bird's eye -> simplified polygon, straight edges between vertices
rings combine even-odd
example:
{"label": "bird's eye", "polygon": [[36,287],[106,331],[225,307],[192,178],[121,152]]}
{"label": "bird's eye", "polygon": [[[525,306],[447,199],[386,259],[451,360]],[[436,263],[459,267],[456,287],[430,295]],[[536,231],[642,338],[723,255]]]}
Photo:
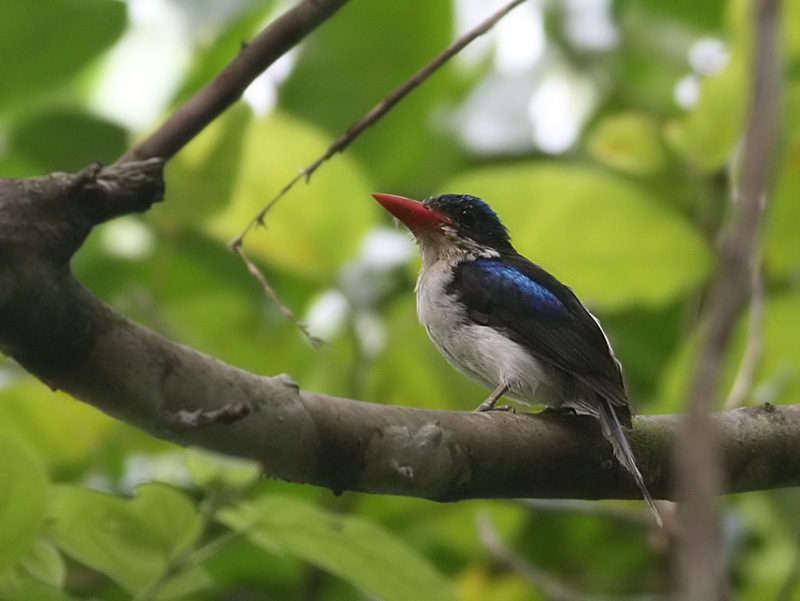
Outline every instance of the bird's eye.
{"label": "bird's eye", "polygon": [[460,221],[461,225],[468,227],[474,226],[477,220],[475,213],[470,208],[466,208],[461,211],[459,222]]}

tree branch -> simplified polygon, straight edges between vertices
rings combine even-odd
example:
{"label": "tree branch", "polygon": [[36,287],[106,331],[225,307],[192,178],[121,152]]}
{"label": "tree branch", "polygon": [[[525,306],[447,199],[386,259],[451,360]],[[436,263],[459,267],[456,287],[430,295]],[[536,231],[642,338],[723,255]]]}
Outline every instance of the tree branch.
{"label": "tree branch", "polygon": [[169,116],[167,120],[152,134],[129,150],[117,162],[123,162],[158,157],[169,159],[226,109],[239,99],[249,85],[274,62],[342,7],[348,0],[303,0],[269,25],[248,44],[243,45],[238,55],[208,83]]}
{"label": "tree branch", "polygon": [[724,441],[717,440],[709,411],[714,405],[719,389],[720,376],[734,326],[747,303],[753,277],[761,219],[768,195],[773,154],[776,146],[779,83],[778,34],[778,16],[779,0],[759,0],[752,5],[755,19],[755,45],[751,68],[752,89],[749,115],[740,157],[740,178],[733,194],[734,208],[719,249],[716,278],[712,285],[706,315],[706,332],[687,402],[688,414],[681,443],[677,449],[677,494],[685,503],[682,519],[683,538],[679,558],[680,600],[701,601],[718,598],[723,576],[720,560],[719,535],[714,498],[725,485],[721,467]]}
{"label": "tree branch", "polygon": [[[341,490],[413,496],[445,501],[473,498],[638,498],[638,489],[613,456],[594,419],[587,416],[450,412],[377,405],[303,391],[287,376],[265,377],[248,373],[168,340],[120,316],[73,278],[67,261],[95,224],[124,210],[142,210],[161,197],[161,161],[131,162],[100,171],[95,168],[74,175],[60,174],[27,180],[0,179],[0,349],[44,382],[153,435],[181,445],[194,445],[260,461],[271,476]],[[712,418],[725,459],[728,493],[800,485],[800,405],[774,407],[770,405],[715,414]],[[671,450],[683,420],[680,416],[637,417],[630,440],[651,491],[658,499],[671,497]]]}

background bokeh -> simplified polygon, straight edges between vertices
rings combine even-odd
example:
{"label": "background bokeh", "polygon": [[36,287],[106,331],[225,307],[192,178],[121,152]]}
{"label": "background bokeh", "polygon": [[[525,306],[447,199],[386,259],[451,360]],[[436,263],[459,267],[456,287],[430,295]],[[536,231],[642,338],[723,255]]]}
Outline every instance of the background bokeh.
{"label": "background bokeh", "polygon": [[[378,191],[422,198],[445,191],[483,196],[509,226],[516,248],[569,284],[603,322],[617,351],[638,413],[680,413],[701,325],[697,322],[714,268],[718,233],[735,197],[736,163],[750,96],[753,3],[743,0],[529,0],[408,96],[390,114],[285,196],[245,238],[245,248],[283,300],[327,344],[316,349],[281,313],[226,245],[289,180],[350,125],[452,41],[502,5],[491,0],[351,2],[252,85],[244,101],[225,113],[168,163],[166,200],[143,216],[125,217],[97,228],[72,263],[80,280],[118,311],[166,336],[259,374],[289,373],[306,389],[378,403],[469,410],[486,395],[447,365],[417,324],[412,290],[418,263],[413,242],[368,195]],[[453,599],[490,601],[666,598],[674,569],[671,542],[647,526],[646,510],[636,502],[530,504],[486,500],[445,505],[414,499],[344,494],[257,477],[255,467],[159,442],[45,386],[0,357],[0,599],[200,599],[227,600]],[[212,76],[260,28],[289,5],[259,0],[3,0],[0,39],[0,176],[21,177],[81,169],[93,160],[111,163]],[[800,3],[788,0],[782,5],[780,142],[760,259],[763,270],[763,317],[751,328],[746,314],[734,339],[717,408],[723,408],[746,345],[761,342],[760,362],[745,403],[794,403],[800,387]],[[794,489],[736,495],[724,500],[722,549],[732,599],[800,601],[800,496]]]}

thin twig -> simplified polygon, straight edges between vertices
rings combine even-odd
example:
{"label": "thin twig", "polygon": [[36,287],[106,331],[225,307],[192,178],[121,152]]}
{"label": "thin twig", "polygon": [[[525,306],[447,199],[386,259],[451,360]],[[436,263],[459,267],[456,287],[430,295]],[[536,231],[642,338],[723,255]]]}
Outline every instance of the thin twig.
{"label": "thin twig", "polygon": [[305,324],[301,322],[287,306],[283,304],[263,274],[259,269],[249,258],[246,254],[242,246],[238,245],[232,249],[242,258],[251,274],[260,282],[264,291],[277,305],[284,316],[290,321],[296,325],[312,344],[316,347],[322,346],[325,341],[312,335]]}
{"label": "thin twig", "polygon": [[262,208],[240,234],[229,243],[231,249],[240,246],[245,235],[254,225],[262,223],[265,215],[299,180],[305,178],[307,182],[320,165],[347,147],[365,130],[376,123],[413,89],[421,84],[449,60],[476,39],[486,33],[509,12],[526,0],[513,0],[474,28],[461,36],[436,57],[406,81],[390,93],[365,115],[353,124],[335,141],[327,149],[321,156],[305,167],[285,185],[269,203]]}
{"label": "thin twig", "polygon": [[[578,499],[519,499],[515,501],[524,507],[537,511],[583,513],[628,524],[640,528],[650,530],[655,526],[651,515],[648,511],[644,511],[591,501]],[[658,501],[659,504],[668,503],[667,501]]]}
{"label": "thin twig", "polygon": [[[191,565],[199,566],[219,550],[241,535],[240,531],[228,531],[200,547],[189,547],[180,552],[169,560],[157,579],[134,596],[132,601],[151,601],[157,598],[169,581]],[[205,503],[201,504],[198,518],[199,524],[198,533],[205,533],[219,510],[227,504],[230,500],[220,493],[213,494]]]}
{"label": "thin twig", "polygon": [[282,187],[278,193],[257,213],[245,227],[228,245],[229,249],[240,255],[245,261],[250,272],[258,278],[267,294],[277,303],[284,314],[297,325],[316,347],[322,342],[311,336],[306,328],[280,300],[263,275],[246,256],[242,249],[244,237],[252,228],[263,224],[265,215],[297,182],[304,178],[307,183],[319,166],[336,154],[341,152],[365,130],[376,123],[413,89],[422,83],[451,58],[473,41],[490,30],[498,21],[514,8],[526,0],[512,0],[511,2],[456,40],[441,53],[387,96],[365,115],[353,124],[314,161],[305,167]]}
{"label": "thin twig", "polygon": [[126,152],[117,162],[121,162],[158,157],[169,159],[226,109],[239,99],[248,86],[268,67],[342,7],[348,0],[303,0],[270,24],[249,43],[242,46],[240,52],[209,82],[169,116],[156,131]]}
{"label": "thin twig", "polygon": [[479,536],[484,546],[495,561],[517,572],[548,597],[556,601],[597,601],[597,597],[590,597],[569,588],[543,570],[537,567],[517,554],[504,543],[499,536],[486,513],[478,513],[476,517],[476,525]]}
{"label": "thin twig", "polygon": [[752,77],[751,109],[741,153],[739,186],[734,193],[734,210],[720,248],[718,273],[711,290],[708,308],[706,336],[699,358],[693,383],[688,395],[688,416],[676,455],[677,497],[686,504],[681,514],[683,538],[679,555],[679,598],[683,601],[706,601],[720,598],[723,586],[719,547],[719,532],[715,498],[722,489],[721,449],[709,415],[718,392],[721,369],[734,326],[746,303],[763,209],[766,202],[771,172],[771,162],[775,145],[778,86],[777,19],[779,0],[760,0],[753,4],[755,11],[755,41]]}
{"label": "thin twig", "polygon": [[763,283],[760,270],[755,267],[752,274],[751,283],[749,317],[746,339],[745,348],[736,377],[724,405],[724,410],[730,410],[743,406],[752,390],[756,375],[763,353],[763,329],[764,295]]}

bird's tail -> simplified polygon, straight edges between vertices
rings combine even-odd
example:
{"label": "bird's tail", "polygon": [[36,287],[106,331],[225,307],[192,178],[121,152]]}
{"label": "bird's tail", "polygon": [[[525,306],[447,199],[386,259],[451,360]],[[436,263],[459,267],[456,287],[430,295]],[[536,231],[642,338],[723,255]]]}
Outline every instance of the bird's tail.
{"label": "bird's tail", "polygon": [[611,444],[615,457],[632,475],[645,500],[648,504],[659,526],[663,526],[663,521],[656,505],[646,486],[622,427],[621,423],[611,404],[601,397],[599,404],[599,419],[603,435]]}

